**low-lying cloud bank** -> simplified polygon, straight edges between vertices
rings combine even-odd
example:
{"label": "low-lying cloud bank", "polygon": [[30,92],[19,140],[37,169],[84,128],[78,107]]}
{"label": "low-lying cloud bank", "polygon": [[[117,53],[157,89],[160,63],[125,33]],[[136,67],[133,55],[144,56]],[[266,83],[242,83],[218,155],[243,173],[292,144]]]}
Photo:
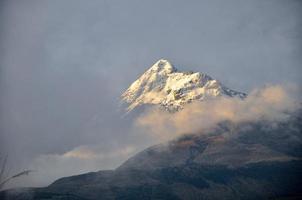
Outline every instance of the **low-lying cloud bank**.
{"label": "low-lying cloud bank", "polygon": [[200,133],[213,127],[219,122],[227,120],[236,123],[261,120],[276,121],[285,120],[289,117],[289,113],[298,109],[300,105],[300,101],[298,97],[299,91],[298,87],[292,86],[273,85],[254,90],[243,100],[236,98],[232,98],[222,97],[206,101],[195,102],[186,106],[183,110],[175,113],[170,113],[158,107],[149,109],[137,118],[135,122],[135,126],[143,130],[143,132],[150,134],[159,141],[163,142],[184,134],[193,133]]}
{"label": "low-lying cloud bank", "polygon": [[137,151],[135,147],[130,145],[117,148],[113,149],[106,149],[102,148],[102,145],[83,145],[75,148],[62,154],[44,154],[37,157],[33,160],[28,168],[34,170],[29,176],[25,176],[19,179],[15,179],[6,186],[6,188],[10,188],[15,186],[15,185],[28,187],[33,186],[46,186],[52,182],[58,179],[63,177],[86,173],[93,171],[105,170],[109,169],[113,169],[117,167],[124,161],[134,154]]}

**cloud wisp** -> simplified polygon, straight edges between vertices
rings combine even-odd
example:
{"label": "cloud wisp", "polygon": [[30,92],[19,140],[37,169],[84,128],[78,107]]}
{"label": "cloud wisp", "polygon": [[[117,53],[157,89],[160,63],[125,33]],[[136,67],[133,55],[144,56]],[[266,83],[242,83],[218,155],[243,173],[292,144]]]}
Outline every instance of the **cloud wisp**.
{"label": "cloud wisp", "polygon": [[181,111],[174,113],[170,113],[158,107],[149,109],[138,117],[135,122],[135,127],[140,128],[145,133],[149,134],[159,142],[164,142],[184,134],[201,133],[214,127],[218,123],[224,121],[230,121],[236,123],[261,120],[277,121],[281,120],[285,120],[289,117],[288,112],[292,112],[299,108],[299,100],[293,95],[297,92],[297,88],[292,86],[273,85],[258,89],[254,89],[244,100],[233,98],[222,97],[206,101],[195,102],[188,105]]}
{"label": "cloud wisp", "polygon": [[113,150],[109,149],[105,149],[100,145],[83,145],[75,148],[62,154],[44,154],[37,157],[30,164],[29,168],[35,171],[29,176],[25,177],[21,179],[16,179],[6,186],[7,189],[15,185],[34,186],[46,186],[57,179],[62,177],[75,175],[89,172],[93,171],[106,170],[113,169],[119,166],[122,161],[124,161],[136,152],[138,150],[133,146],[129,145],[120,147]]}

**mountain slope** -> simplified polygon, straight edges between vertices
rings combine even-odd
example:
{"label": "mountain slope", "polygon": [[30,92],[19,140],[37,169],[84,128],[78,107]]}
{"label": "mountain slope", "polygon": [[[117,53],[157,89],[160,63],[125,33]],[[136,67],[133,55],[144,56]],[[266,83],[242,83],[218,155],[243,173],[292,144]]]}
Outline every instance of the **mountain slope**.
{"label": "mountain slope", "polygon": [[272,161],[285,162],[302,159],[302,129],[300,116],[292,116],[290,120],[277,123],[275,127],[271,127],[268,121],[251,122],[238,124],[234,124],[230,122],[225,122],[221,123],[214,129],[206,133],[200,134],[185,135],[168,143],[156,145],[141,152],[129,159],[116,170],[138,169],[137,170],[145,169],[144,170],[158,169],[167,167],[171,167],[193,163],[202,165],[221,166],[225,166],[229,168],[238,168],[253,163],[270,162]]}
{"label": "mountain slope", "polygon": [[23,189],[16,191],[12,190],[0,193],[0,199],[9,200],[96,200],[140,200],[145,199],[168,200],[227,200],[242,199],[246,200],[263,199],[302,199],[301,185],[302,181],[301,173],[302,161],[282,162],[284,163],[273,162],[250,164],[244,167],[233,169],[227,168],[223,166],[207,166],[194,164],[171,167],[149,171],[145,170],[111,171],[109,172],[103,171],[91,173],[60,179],[48,187],[35,189]]}
{"label": "mountain slope", "polygon": [[246,94],[229,89],[216,80],[205,74],[198,72],[180,72],[167,60],[162,59],[157,62],[134,82],[130,86],[122,95],[122,100],[128,104],[128,112],[141,105],[147,104],[164,106],[167,110],[174,111],[182,108],[186,104],[196,100],[202,100],[222,96],[244,98]]}
{"label": "mountain slope", "polygon": [[[0,193],[0,199],[15,200],[51,199],[55,200],[64,199],[74,200],[121,199],[163,199],[181,199],[185,200],[214,199],[220,200],[235,199],[302,199],[302,186],[302,134],[301,112],[292,115],[288,121],[280,122],[271,129],[269,123],[264,121],[234,125],[228,122],[220,124],[218,128],[205,135],[189,135],[175,140],[166,145],[158,145],[151,147],[129,159],[116,170],[102,171],[59,179],[49,186],[44,188],[11,190]],[[237,137],[224,137],[230,132]]]}
{"label": "mountain slope", "polygon": [[[163,199],[184,200],[215,199],[219,200],[238,199],[302,199],[302,109],[287,113],[288,117],[278,121],[265,120],[265,118],[242,122],[222,121],[213,128],[201,133],[197,132],[190,135],[185,135],[163,144],[159,144],[148,148],[130,158],[116,169],[89,173],[76,176],[62,178],[47,187],[41,188],[26,188],[0,192],[0,199],[15,200],[60,200],[96,200],[103,199],[108,200]],[[223,96],[239,98],[243,99],[247,95],[229,89],[210,77],[200,73],[190,73],[178,72],[167,60],[160,60],[130,86],[128,90],[122,95],[124,100],[129,103],[129,110],[145,105],[161,105],[170,111],[176,111],[192,101]]]}

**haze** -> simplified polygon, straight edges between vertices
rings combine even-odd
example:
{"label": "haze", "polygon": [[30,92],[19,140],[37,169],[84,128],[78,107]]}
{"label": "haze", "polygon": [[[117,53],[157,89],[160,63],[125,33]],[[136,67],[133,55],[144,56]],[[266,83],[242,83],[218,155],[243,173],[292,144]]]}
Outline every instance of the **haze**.
{"label": "haze", "polygon": [[122,117],[123,113],[119,106],[120,95],[138,76],[160,58],[166,58],[182,70],[191,70],[204,72],[219,80],[232,89],[244,92],[248,92],[255,88],[270,84],[302,85],[301,77],[302,72],[301,23],[302,3],[294,0],[286,1],[279,0],[257,1],[148,1],[135,0],[125,1],[83,1],[69,0],[27,1],[5,0],[0,3],[1,46],[0,51],[0,119],[1,153],[8,154],[12,172],[24,169],[32,169],[36,170],[32,175],[14,181],[7,187],[22,186],[44,186],[63,176],[117,167],[132,154],[156,142],[148,136],[133,130],[131,119]]}

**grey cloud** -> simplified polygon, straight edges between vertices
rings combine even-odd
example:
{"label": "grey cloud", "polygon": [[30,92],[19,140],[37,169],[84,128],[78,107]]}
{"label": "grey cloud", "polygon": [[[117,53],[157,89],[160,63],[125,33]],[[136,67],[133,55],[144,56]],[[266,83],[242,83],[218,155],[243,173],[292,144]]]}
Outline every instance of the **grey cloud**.
{"label": "grey cloud", "polygon": [[29,168],[35,159],[42,155],[56,154],[61,155],[83,145],[98,145],[107,147],[113,144],[122,146],[133,145],[140,149],[155,142],[133,132],[131,119],[121,118],[122,112],[118,109],[119,97],[123,90],[145,70],[158,59],[163,57],[169,59],[183,70],[193,70],[207,73],[233,89],[245,92],[268,83],[294,83],[301,86],[301,9],[302,5],[300,1],[235,1],[180,1],[170,0],[142,1],[138,0],[122,1],[109,1],[51,0],[45,1],[31,0],[24,2],[13,0],[3,0],[0,7],[1,44],[0,51],[0,121],[1,151],[9,154],[13,171]]}

